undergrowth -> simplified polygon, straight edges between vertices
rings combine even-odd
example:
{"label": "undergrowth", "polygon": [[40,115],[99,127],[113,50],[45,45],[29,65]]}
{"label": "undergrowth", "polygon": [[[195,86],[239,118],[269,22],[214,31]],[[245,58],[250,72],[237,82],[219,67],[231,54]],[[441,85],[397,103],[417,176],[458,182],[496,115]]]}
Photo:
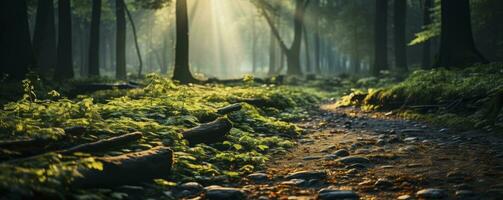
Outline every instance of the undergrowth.
{"label": "undergrowth", "polygon": [[[65,156],[55,153],[17,163],[6,162],[0,163],[0,193],[9,194],[13,198],[21,196],[30,197],[41,193],[56,197],[69,194],[83,198],[90,194],[70,191],[67,185],[78,173],[78,168],[101,168],[100,163],[93,160],[94,156],[115,155],[148,149],[160,145],[165,145],[175,150],[175,162],[170,180],[157,180],[149,187],[170,187],[179,182],[188,181],[210,181],[216,177],[231,179],[260,169],[272,154],[283,153],[295,143],[291,140],[304,132],[291,122],[306,117],[308,110],[325,95],[309,88],[301,87],[246,84],[239,86],[211,85],[179,85],[164,77],[157,75],[150,75],[142,82],[146,86],[139,89],[102,91],[69,99],[54,90],[38,96],[33,82],[26,80],[23,85],[24,91],[22,99],[4,104],[0,114],[0,140],[35,138],[52,141],[53,145],[63,147],[137,131],[144,133],[142,140],[126,147],[104,152],[98,155],[80,154]],[[266,106],[254,106],[243,102],[242,110],[227,115],[233,124],[233,128],[224,142],[211,145],[200,144],[192,147],[180,136],[182,131],[218,118],[217,109],[244,99],[258,99],[267,102]],[[76,137],[65,133],[65,128],[78,126],[85,127],[87,131],[82,136]],[[17,152],[2,150],[0,159],[5,160],[17,156]],[[114,194],[110,192],[92,194],[99,196]]]}

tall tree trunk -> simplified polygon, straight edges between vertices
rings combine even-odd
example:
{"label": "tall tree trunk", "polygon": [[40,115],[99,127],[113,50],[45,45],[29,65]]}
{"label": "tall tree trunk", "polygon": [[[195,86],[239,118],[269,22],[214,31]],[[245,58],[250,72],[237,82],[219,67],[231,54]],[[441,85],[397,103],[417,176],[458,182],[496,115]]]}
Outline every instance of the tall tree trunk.
{"label": "tall tree trunk", "polygon": [[304,0],[296,0],[296,6],[294,16],[294,37],[292,45],[288,53],[287,60],[288,65],[287,74],[290,75],[302,75],[302,70],[300,64],[300,57],[302,37],[302,32],[304,24],[304,15],[305,11]]}
{"label": "tall tree trunk", "polygon": [[394,0],[394,41],[395,61],[396,67],[398,71],[404,72],[408,70],[407,63],[407,57],[406,38],[405,33],[406,35],[406,20],[407,0]]}
{"label": "tall tree trunk", "polygon": [[127,9],[127,5],[124,4],[124,8],[128,17],[130,23],[132,28],[134,41],[136,52],[139,64],[138,69],[138,77],[141,77],[143,68],[143,62],[139,45],[138,40],[137,32],[135,23],[134,22],[133,18],[128,8]]}
{"label": "tall tree trunk", "polygon": [[126,32],[125,9],[125,5],[123,0],[116,0],[116,24],[117,28],[116,33],[116,78],[119,79],[127,79],[126,64]]}
{"label": "tall tree trunk", "polygon": [[53,0],[39,0],[38,2],[36,19],[33,40],[33,47],[35,56],[37,63],[37,67],[40,67],[39,73],[45,74],[49,71],[55,67],[56,63],[57,54],[55,25],[54,10]]}
{"label": "tall tree trunk", "polygon": [[[423,43],[422,62],[422,67],[426,69],[430,68],[431,66],[431,44],[432,44],[431,40],[428,40]],[[432,23],[431,12],[432,7],[433,9],[433,0],[424,0],[423,22],[423,26],[426,26]]]}
{"label": "tall tree trunk", "polygon": [[315,70],[312,68],[311,63],[310,51],[309,36],[306,28],[304,24],[303,32],[304,44],[305,44],[304,49],[305,47],[305,66],[306,70],[310,73],[315,73]]}
{"label": "tall tree trunk", "polygon": [[268,75],[271,76],[274,74],[277,67],[276,64],[276,58],[277,46],[277,42],[274,37],[274,35],[271,30],[270,36],[269,53],[269,68]]}
{"label": "tall tree trunk", "polygon": [[320,33],[320,15],[319,13],[321,9],[320,2],[320,0],[315,0],[316,9],[315,20],[315,34],[314,38],[315,42],[314,47],[315,49],[314,54],[315,52],[314,61],[314,67],[316,75],[321,73],[320,58]]}
{"label": "tall tree trunk", "polygon": [[99,42],[100,34],[101,9],[102,1],[103,0],[93,0],[92,11],[91,23],[90,34],[89,50],[88,57],[89,57],[88,64],[88,68],[89,76],[100,76],[99,65],[100,64],[99,59],[99,54],[100,40]]}
{"label": "tall tree trunk", "polygon": [[256,20],[254,19],[252,19],[252,38],[252,72],[255,73],[256,73],[257,69],[257,35],[256,24]]}
{"label": "tall tree trunk", "polygon": [[176,34],[175,61],[174,74],[173,79],[178,81],[183,84],[191,83],[196,81],[192,75],[190,71],[189,60],[189,26],[188,21],[187,0],[176,0]]}
{"label": "tall tree trunk", "polygon": [[2,77],[6,75],[10,78],[15,79],[23,79],[28,71],[29,67],[33,66],[34,62],[33,50],[32,48],[28,24],[27,11],[27,5],[25,0],[10,0],[8,1],[2,1],[0,8],[0,25],[3,29],[0,32],[0,41],[2,45],[0,47],[0,74]]}
{"label": "tall tree trunk", "polygon": [[72,53],[72,30],[71,9],[70,0],[58,0],[58,36],[57,63],[54,76],[56,80],[70,79],[74,77]]}
{"label": "tall tree trunk", "polygon": [[374,36],[375,36],[374,40],[375,46],[374,59],[374,63],[373,67],[371,71],[372,75],[376,76],[380,75],[380,71],[388,69],[388,61],[387,56],[388,58],[387,49],[388,51],[387,44],[387,20],[388,0],[376,0],[376,8],[375,25],[374,23],[375,29]]}
{"label": "tall tree trunk", "polygon": [[477,63],[483,63],[488,62],[476,48],[474,42],[472,31],[470,8],[469,0],[441,0],[442,13],[441,22],[442,22],[441,29],[441,33],[440,56],[436,67],[462,67]]}

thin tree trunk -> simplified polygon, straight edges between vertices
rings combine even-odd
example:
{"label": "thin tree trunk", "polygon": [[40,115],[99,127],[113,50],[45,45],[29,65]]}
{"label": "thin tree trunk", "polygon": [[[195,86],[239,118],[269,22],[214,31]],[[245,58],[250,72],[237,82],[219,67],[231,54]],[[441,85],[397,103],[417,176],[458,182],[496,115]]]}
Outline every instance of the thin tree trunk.
{"label": "thin tree trunk", "polygon": [[376,10],[374,35],[375,35],[374,41],[375,45],[374,59],[374,63],[373,67],[371,71],[373,76],[379,76],[381,70],[385,70],[388,69],[387,38],[387,16],[388,0],[376,0]]}
{"label": "thin tree trunk", "polygon": [[189,30],[187,4],[187,0],[176,0],[176,42],[175,63],[174,74],[173,79],[178,81],[183,84],[191,83],[192,82],[196,82],[195,78],[191,75],[189,64]]}
{"label": "thin tree trunk", "polygon": [[395,53],[395,61],[396,67],[398,71],[405,72],[408,70],[407,65],[407,57],[406,38],[405,33],[406,35],[406,20],[407,0],[394,0],[394,37],[395,49],[394,47]]}
{"label": "thin tree trunk", "polygon": [[126,64],[126,32],[125,9],[125,5],[123,0],[116,0],[116,24],[117,28],[116,33],[116,78],[119,79],[127,79]]}
{"label": "thin tree trunk", "polygon": [[91,21],[90,38],[89,47],[88,58],[89,56],[88,65],[89,63],[88,68],[89,76],[100,76],[99,66],[100,62],[99,61],[100,33],[101,10],[102,0],[93,0],[92,14]]}
{"label": "thin tree trunk", "polygon": [[270,36],[269,51],[269,69],[268,74],[269,76],[273,75],[277,67],[276,64],[276,56],[277,46],[277,42],[274,37],[274,35],[271,30]]}
{"label": "thin tree trunk", "polygon": [[469,0],[442,0],[441,3],[442,15],[441,19],[442,23],[441,30],[440,57],[436,67],[462,67],[477,63],[486,63],[487,61],[476,48],[474,43],[472,31],[470,8]]}
{"label": "thin tree trunk", "polygon": [[143,62],[140,49],[139,47],[137,33],[135,24],[131,14],[129,10],[125,4],[124,3],[124,8],[125,10],[131,25],[133,33],[135,47],[138,59],[139,64],[138,71],[138,76],[141,77],[143,68]]}
{"label": "thin tree trunk", "polygon": [[70,0],[58,0],[58,50],[58,55],[57,63],[54,76],[56,80],[70,79],[74,77],[72,53],[72,31],[71,8],[71,4]]}
{"label": "thin tree trunk", "polygon": [[56,64],[57,53],[56,40],[56,33],[53,0],[38,0],[37,13],[35,26],[33,40],[33,47],[37,63],[37,67],[40,67],[39,72],[45,74],[54,68]]}
{"label": "thin tree trunk", "polygon": [[320,34],[320,15],[319,13],[321,9],[320,2],[320,0],[316,0],[315,3],[316,7],[315,22],[315,46],[314,45],[315,51],[315,58],[314,65],[315,73],[319,74],[321,73],[320,58]]}
{"label": "thin tree trunk", "polygon": [[315,70],[312,68],[311,64],[310,49],[309,38],[306,27],[304,26],[303,30],[304,34],[305,53],[305,67],[307,71],[311,73],[315,73]]}

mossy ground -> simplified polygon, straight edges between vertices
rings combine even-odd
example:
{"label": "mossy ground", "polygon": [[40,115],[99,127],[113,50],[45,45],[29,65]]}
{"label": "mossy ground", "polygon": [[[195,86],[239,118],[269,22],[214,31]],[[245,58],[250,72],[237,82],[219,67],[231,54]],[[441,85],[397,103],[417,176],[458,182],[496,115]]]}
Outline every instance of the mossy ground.
{"label": "mossy ground", "polygon": [[402,82],[383,87],[371,88],[366,90],[358,89],[343,97],[338,103],[339,106],[360,106],[363,110],[370,111],[377,110],[388,111],[392,110],[396,111],[403,117],[414,119],[426,120],[437,124],[466,129],[491,125],[484,128],[492,129],[491,127],[501,121],[500,119],[487,119],[487,115],[495,105],[499,103],[497,97],[502,94],[503,78],[502,63],[493,63],[495,64],[473,66],[465,69],[453,70],[442,69],[422,70],[413,72],[407,79]]}

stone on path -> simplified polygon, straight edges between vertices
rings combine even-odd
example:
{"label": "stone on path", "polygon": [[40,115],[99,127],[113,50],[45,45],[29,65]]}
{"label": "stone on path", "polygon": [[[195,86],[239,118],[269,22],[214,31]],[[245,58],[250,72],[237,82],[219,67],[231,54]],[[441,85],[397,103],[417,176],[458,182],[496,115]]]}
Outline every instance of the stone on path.
{"label": "stone on path", "polygon": [[300,172],[296,172],[288,174],[285,178],[288,179],[302,179],[306,180],[317,179],[324,179],[327,177],[327,173],[324,171],[298,171]]}
{"label": "stone on path", "polygon": [[418,198],[429,199],[442,199],[447,198],[448,195],[446,190],[430,188],[431,189],[424,189],[417,192],[416,195]]}
{"label": "stone on path", "polygon": [[336,160],[336,161],[347,164],[364,163],[368,163],[370,162],[369,159],[365,158],[366,157],[354,156],[347,156],[349,157],[340,158]]}
{"label": "stone on path", "polygon": [[345,157],[350,155],[348,151],[344,149],[340,149],[333,153],[333,155],[335,155],[339,157]]}
{"label": "stone on path", "polygon": [[179,188],[183,190],[200,191],[204,189],[204,187],[200,184],[196,182],[186,182],[188,183],[184,183],[179,186]]}
{"label": "stone on path", "polygon": [[306,156],[308,157],[304,157],[303,160],[309,161],[310,160],[317,160],[322,158],[322,156]]}
{"label": "stone on path", "polygon": [[211,200],[237,200],[246,199],[246,195],[244,191],[240,189],[236,188],[225,187],[219,186],[209,186],[205,188],[206,192],[205,198]]}
{"label": "stone on path", "polygon": [[351,190],[343,190],[331,189],[330,187],[328,188],[321,189],[318,193],[318,199],[321,200],[355,200],[359,199],[359,198],[358,194]]}
{"label": "stone on path", "polygon": [[399,200],[411,200],[414,198],[412,196],[408,195],[402,195],[397,198]]}
{"label": "stone on path", "polygon": [[250,174],[246,177],[249,179],[256,182],[263,182],[268,180],[268,175],[264,173],[253,173],[251,174]]}

